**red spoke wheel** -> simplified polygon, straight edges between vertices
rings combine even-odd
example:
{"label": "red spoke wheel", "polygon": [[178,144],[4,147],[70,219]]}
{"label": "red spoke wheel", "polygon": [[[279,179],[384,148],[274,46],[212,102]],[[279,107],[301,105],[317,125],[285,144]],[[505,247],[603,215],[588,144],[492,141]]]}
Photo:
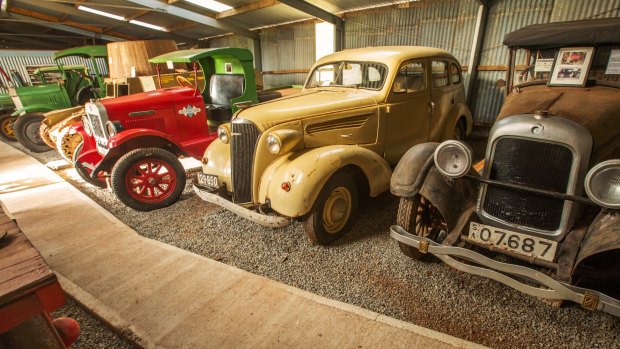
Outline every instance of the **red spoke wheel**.
{"label": "red spoke wheel", "polygon": [[186,181],[185,171],[177,157],[172,153],[166,150],[158,148],[147,148],[134,150],[121,157],[112,170],[111,180],[112,188],[117,197],[129,207],[142,211],[149,211],[168,206],[178,200],[184,189]]}
{"label": "red spoke wheel", "polygon": [[[423,196],[418,194],[413,197],[401,198],[400,200],[397,218],[397,224],[411,234],[428,238],[436,242],[441,242],[447,233],[447,226],[439,210],[427,199]],[[421,259],[428,254],[421,253],[417,248],[399,242],[399,246],[402,252],[407,256],[414,259]]]}

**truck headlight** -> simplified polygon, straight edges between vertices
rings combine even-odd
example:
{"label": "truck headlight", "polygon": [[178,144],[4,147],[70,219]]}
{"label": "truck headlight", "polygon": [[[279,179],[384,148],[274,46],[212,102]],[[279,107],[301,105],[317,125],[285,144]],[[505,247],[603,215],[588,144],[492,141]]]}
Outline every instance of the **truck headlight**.
{"label": "truck headlight", "polygon": [[296,130],[286,129],[275,131],[269,134],[266,139],[267,146],[269,150],[272,154],[277,155],[283,154],[288,152],[298,145],[303,138],[300,132]]}
{"label": "truck headlight", "polygon": [[228,144],[230,140],[230,131],[228,126],[226,125],[220,125],[217,130],[217,135],[221,142],[225,144]]}
{"label": "truck headlight", "polygon": [[123,128],[122,124],[118,121],[108,121],[106,124],[106,130],[110,138],[114,136],[119,132],[123,130]]}
{"label": "truck headlight", "polygon": [[434,156],[434,162],[436,167],[440,173],[448,177],[455,178],[459,178],[465,175],[471,167],[472,163],[472,150],[465,144],[459,141],[453,140],[449,140],[440,144],[435,151]]}
{"label": "truck headlight", "polygon": [[585,189],[589,198],[596,203],[606,208],[615,209],[620,209],[620,159],[615,159],[602,162],[593,167],[586,176],[585,181]]}

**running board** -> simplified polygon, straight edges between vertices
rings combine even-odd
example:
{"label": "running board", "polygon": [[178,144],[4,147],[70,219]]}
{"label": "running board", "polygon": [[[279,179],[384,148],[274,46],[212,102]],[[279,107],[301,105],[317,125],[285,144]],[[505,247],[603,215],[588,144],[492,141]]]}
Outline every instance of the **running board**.
{"label": "running board", "polygon": [[[460,271],[481,276],[495,280],[526,294],[537,297],[558,300],[568,300],[579,304],[584,308],[590,310],[599,310],[620,317],[620,301],[597,291],[578,287],[558,281],[544,274],[533,269],[517,265],[499,262],[467,249],[458,247],[441,245],[429,239],[410,234],[397,224],[390,228],[390,237],[402,243],[418,249],[420,252],[433,254],[447,264]],[[509,274],[537,282],[546,288],[535,287],[523,283],[505,274]],[[457,257],[480,266],[463,263],[452,257]]]}

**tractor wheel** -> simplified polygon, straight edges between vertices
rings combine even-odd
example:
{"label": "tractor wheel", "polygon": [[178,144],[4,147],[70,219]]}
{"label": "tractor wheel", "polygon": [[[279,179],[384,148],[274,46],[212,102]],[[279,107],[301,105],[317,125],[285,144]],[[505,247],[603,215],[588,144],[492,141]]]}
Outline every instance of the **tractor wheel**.
{"label": "tractor wheel", "polygon": [[20,144],[31,151],[37,153],[49,151],[50,147],[41,138],[39,130],[44,118],[43,113],[29,113],[19,116],[13,125],[14,132],[17,139]]}
{"label": "tractor wheel", "polygon": [[186,182],[186,175],[183,167],[175,154],[160,148],[148,148],[134,150],[121,157],[112,169],[111,180],[111,185],[114,192],[119,199],[128,206],[139,211],[149,211],[169,206],[178,200],[184,190]]}
{"label": "tractor wheel", "polygon": [[58,131],[56,142],[56,149],[64,159],[70,163],[72,163],[74,154],[77,146],[82,143],[83,140],[81,135],[77,132],[70,134],[70,127],[65,127]]}
{"label": "tractor wheel", "polygon": [[5,114],[0,116],[0,135],[4,139],[8,141],[16,141],[15,135],[13,129],[13,125],[17,118],[16,116],[11,116],[11,114]]}
{"label": "tractor wheel", "polygon": [[[436,242],[441,242],[447,232],[447,226],[440,212],[423,196],[418,194],[413,197],[405,198],[400,199],[399,207],[397,217],[397,224],[411,234],[428,238]],[[399,242],[399,246],[403,254],[416,260],[421,259],[427,255],[415,248],[406,244]]]}
{"label": "tractor wheel", "polygon": [[304,229],[309,239],[314,243],[322,245],[326,245],[343,236],[350,228],[357,211],[358,203],[358,191],[353,177],[344,171],[338,171],[326,183],[319,194],[311,210],[303,219]]}
{"label": "tractor wheel", "polygon": [[91,172],[81,164],[77,162],[77,158],[81,152],[83,146],[83,142],[80,142],[75,149],[72,159],[72,163],[78,174],[83,180],[90,184],[99,188],[103,189],[107,188],[107,184],[105,180],[96,179],[91,177]]}

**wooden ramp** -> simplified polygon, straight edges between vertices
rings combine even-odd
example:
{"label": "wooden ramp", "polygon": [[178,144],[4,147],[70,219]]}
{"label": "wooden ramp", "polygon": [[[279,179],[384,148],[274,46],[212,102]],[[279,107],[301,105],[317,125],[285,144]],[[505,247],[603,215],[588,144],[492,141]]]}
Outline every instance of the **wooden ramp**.
{"label": "wooden ramp", "polygon": [[[391,318],[354,306],[324,298],[244,271],[141,236],[35,160],[0,142],[0,200],[57,274],[63,287],[69,294],[141,346],[149,348],[265,348],[301,347],[330,348],[476,348],[481,346],[466,341]],[[32,179],[24,179],[24,174],[33,175]]]}

